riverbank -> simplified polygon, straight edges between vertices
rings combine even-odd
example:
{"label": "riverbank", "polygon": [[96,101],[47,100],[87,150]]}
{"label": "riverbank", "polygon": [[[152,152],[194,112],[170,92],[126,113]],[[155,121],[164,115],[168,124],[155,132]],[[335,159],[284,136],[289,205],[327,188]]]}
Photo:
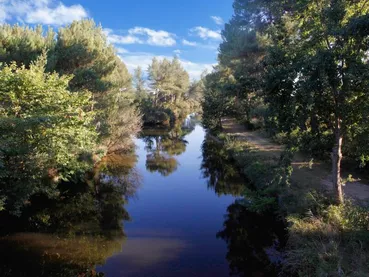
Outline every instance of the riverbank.
{"label": "riverbank", "polygon": [[[292,162],[293,172],[291,176],[291,181],[294,183],[302,183],[309,188],[312,187],[320,188],[327,191],[327,193],[333,190],[333,186],[331,179],[330,165],[324,162],[318,161],[313,162],[302,154],[298,153],[294,157]],[[237,140],[247,142],[248,147],[264,157],[274,159],[280,157],[284,149],[283,145],[278,144],[270,139],[265,137],[261,132],[255,131],[247,131],[245,127],[232,118],[227,118],[222,121],[224,133]],[[357,201],[369,201],[369,184],[363,182],[360,177],[356,176],[349,178],[349,173],[345,171],[343,173],[345,179],[347,180],[343,188],[345,196]]]}
{"label": "riverbank", "polygon": [[332,185],[329,179],[329,165],[322,162],[314,163],[307,159],[301,154],[293,155],[285,150],[284,146],[276,143],[256,131],[248,131],[234,119],[227,118],[222,120],[223,132],[218,136],[225,142],[225,146],[232,154],[241,170],[255,186],[255,191],[245,191],[246,204],[251,209],[261,212],[265,209],[274,209],[279,216],[283,216],[288,223],[289,238],[285,251],[285,257],[282,275],[289,276],[293,274],[300,276],[369,276],[369,267],[367,263],[369,257],[367,253],[369,249],[368,222],[367,209],[351,204],[359,202],[364,205],[369,196],[369,187],[362,183],[354,182],[347,182],[345,189],[346,198],[353,198],[343,205],[337,206],[333,204]]}

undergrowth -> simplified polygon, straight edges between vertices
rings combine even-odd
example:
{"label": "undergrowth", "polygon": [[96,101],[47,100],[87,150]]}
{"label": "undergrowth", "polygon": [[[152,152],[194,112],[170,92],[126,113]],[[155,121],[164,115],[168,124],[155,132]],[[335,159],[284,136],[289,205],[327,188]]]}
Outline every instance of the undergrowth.
{"label": "undergrowth", "polygon": [[332,201],[334,197],[322,190],[321,186],[303,178],[295,178],[295,182],[291,181],[292,168],[291,163],[294,151],[289,149],[282,151],[279,160],[275,156],[253,147],[246,142],[223,133],[219,136],[223,141],[226,148],[235,160],[237,165],[254,186],[245,190],[243,204],[251,211],[262,213],[268,211],[276,211],[276,216],[285,215],[289,237],[285,250],[285,255],[280,276],[369,276],[369,208],[355,205],[352,201],[348,200],[342,205],[335,205]]}

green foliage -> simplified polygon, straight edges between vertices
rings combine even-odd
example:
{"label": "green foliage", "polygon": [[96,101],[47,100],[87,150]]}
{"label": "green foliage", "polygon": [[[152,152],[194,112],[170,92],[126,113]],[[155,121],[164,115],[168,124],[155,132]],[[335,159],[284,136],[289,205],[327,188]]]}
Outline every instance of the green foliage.
{"label": "green foliage", "polygon": [[23,65],[29,67],[32,61],[35,61],[45,50],[51,53],[53,52],[55,45],[55,39],[54,41],[55,34],[51,27],[46,33],[45,33],[42,27],[38,26],[33,29],[27,26],[22,26],[16,25],[12,26],[7,24],[0,25],[0,62],[7,63],[16,62],[18,66]]}
{"label": "green foliage", "polygon": [[142,70],[142,68],[138,66],[135,70],[134,73],[133,79],[135,88],[136,97],[140,103],[142,101],[148,97],[148,93],[146,90],[145,86],[145,82]]}
{"label": "green foliage", "polygon": [[176,57],[171,61],[164,59],[160,61],[154,58],[151,64],[148,69],[148,76],[150,81],[150,85],[152,89],[155,93],[154,98],[154,105],[156,105],[164,107],[171,103],[176,103],[182,99],[183,99],[184,93],[188,91],[189,85],[189,76],[187,72],[183,69],[177,57]]}
{"label": "green foliage", "polygon": [[183,68],[180,63],[179,59],[175,57],[172,61],[166,59],[160,60],[154,58],[147,71],[149,85],[148,83],[149,90],[146,89],[145,82],[141,68],[136,68],[134,78],[136,97],[135,101],[143,114],[144,125],[151,126],[170,127],[178,120],[180,121],[192,113],[200,110],[199,106],[202,93],[202,81],[194,82],[190,85],[188,73]]}
{"label": "green foliage", "polygon": [[350,201],[346,201],[346,203],[341,205],[336,206],[334,205],[330,205],[325,212],[324,216],[329,223],[343,231],[352,230],[350,231],[356,230],[354,231],[366,230],[368,226],[369,221],[368,214],[368,209],[352,204]]}
{"label": "green foliage", "polygon": [[71,76],[60,76],[56,73],[45,73],[45,55],[30,65],[30,70],[23,67],[17,67],[16,64],[6,65],[0,70],[0,81],[2,85],[0,89],[0,119],[1,139],[0,157],[2,166],[0,175],[2,188],[2,192],[8,197],[6,205],[17,210],[30,195],[38,191],[43,190],[52,194],[55,184],[60,179],[66,180],[78,172],[82,172],[91,166],[90,160],[84,158],[92,154],[97,136],[96,132],[91,124],[95,115],[89,108],[93,105],[90,92],[76,92],[72,93],[67,89]]}
{"label": "green foliage", "polygon": [[[331,206],[330,195],[324,198],[320,190],[314,191],[312,187],[303,188],[301,184],[290,184],[289,178],[292,170],[290,164],[293,153],[300,149],[313,157],[328,158],[331,153],[333,182],[336,188],[336,197],[339,202],[343,202],[340,171],[342,155],[341,148],[345,158],[358,161],[364,167],[368,157],[368,140],[369,66],[368,60],[369,42],[368,28],[369,8],[367,0],[353,1],[349,0],[295,1],[234,0],[234,15],[222,32],[223,41],[220,46],[219,64],[215,72],[208,75],[204,98],[203,111],[204,125],[211,130],[221,129],[221,120],[226,114],[236,116],[248,126],[253,127],[249,122],[257,122],[266,127],[268,132],[287,145],[288,151],[277,161],[250,151],[231,145],[235,159],[255,188],[246,190],[243,205],[254,211],[265,211],[265,206],[275,210],[277,204],[288,213],[296,212],[297,216],[291,216],[290,239],[286,262],[287,268],[286,275],[297,274],[301,276],[368,276],[368,239],[364,232],[368,225],[367,212],[354,205]],[[226,79],[220,76],[219,71],[225,72]]]}
{"label": "green foliage", "polygon": [[8,235],[0,238],[2,264],[0,270],[1,276],[23,276],[31,274],[33,276],[104,276],[97,275],[94,269],[96,265],[104,263],[106,259],[121,250],[124,235],[122,221],[129,220],[129,216],[124,207],[128,198],[135,194],[139,181],[134,167],[138,158],[132,153],[121,155],[115,154],[104,157],[95,167],[95,171],[68,181],[59,182],[57,186],[59,197],[51,199],[43,193],[33,194],[29,202],[23,209],[23,214],[19,217],[10,215],[5,211],[0,214],[1,230]]}
{"label": "green foliage", "polygon": [[221,118],[227,114],[231,113],[231,109],[234,99],[231,93],[234,87],[234,80],[230,70],[227,68],[217,67],[213,72],[207,75],[204,81],[205,85],[204,95],[204,99],[202,103],[203,119],[203,125],[207,128],[213,131],[217,131],[222,127],[221,122]]}
{"label": "green foliage", "polygon": [[117,56],[114,47],[108,43],[101,27],[96,25],[92,20],[74,21],[71,25],[59,29],[55,50],[55,55],[52,57],[55,61],[55,70],[61,74],[73,74],[74,76],[70,83],[71,90],[87,89],[92,92],[96,103],[94,106],[97,116],[96,123],[98,127],[100,146],[105,148],[105,152],[111,152],[126,149],[130,144],[130,137],[138,132],[141,126],[140,116],[133,104],[134,96],[132,93],[132,79],[125,65]]}
{"label": "green foliage", "polygon": [[96,115],[93,123],[97,126],[99,137],[99,151],[105,153],[124,149],[130,146],[130,136],[135,134],[141,129],[140,115],[133,104],[134,98],[132,91],[132,78],[123,62],[119,59],[113,46],[108,43],[101,26],[97,26],[92,20],[80,20],[59,29],[56,37],[52,29],[45,33],[41,26],[35,28],[4,25],[0,27],[0,61],[8,62],[15,61],[28,67],[43,51],[47,52],[47,71],[56,71],[62,76],[66,75],[71,76],[68,88],[73,91],[89,90],[93,94],[94,103],[91,107]]}
{"label": "green foliage", "polygon": [[113,72],[116,66],[117,59],[116,58],[115,49],[107,43],[106,38],[101,27],[96,26],[92,20],[74,21],[72,24],[58,30],[57,40],[55,48],[55,70],[61,74],[73,74],[74,76],[70,84],[71,90],[87,89],[95,93],[105,91],[110,87],[110,82],[105,81],[104,78]]}

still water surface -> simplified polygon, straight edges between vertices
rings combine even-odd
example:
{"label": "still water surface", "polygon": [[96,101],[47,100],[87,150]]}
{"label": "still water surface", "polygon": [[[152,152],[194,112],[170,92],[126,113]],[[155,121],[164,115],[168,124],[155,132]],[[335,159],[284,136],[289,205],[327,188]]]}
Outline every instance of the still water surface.
{"label": "still water surface", "polygon": [[15,229],[0,239],[1,254],[0,276],[7,276],[153,276],[272,276],[277,273],[271,262],[279,260],[278,243],[283,236],[283,226],[276,221],[274,214],[262,215],[250,212],[237,200],[241,200],[247,181],[239,174],[223,146],[209,138],[203,128],[194,121],[188,120],[185,124],[170,131],[146,130],[136,141],[136,152],[129,155],[107,157],[94,174],[95,186],[91,186],[91,182],[82,182],[61,184],[61,196],[58,203],[49,202],[40,197],[31,200],[33,207],[19,223],[5,222]]}
{"label": "still water surface", "polygon": [[165,176],[159,172],[151,172],[146,169],[146,159],[149,154],[144,139],[137,139],[137,150],[138,158],[137,169],[142,174],[143,182],[136,195],[129,203],[126,208],[133,221],[124,224],[124,228],[127,238],[122,248],[122,252],[115,255],[107,260],[105,265],[97,268],[110,276],[228,276],[229,270],[228,263],[226,259],[227,245],[223,240],[217,238],[216,235],[222,228],[227,207],[233,203],[235,199],[232,195],[224,195],[218,196],[213,189],[208,187],[208,182],[201,172],[202,154],[201,149],[205,134],[203,128],[197,125],[193,131],[183,138],[187,142],[185,152],[175,157],[178,166],[175,171]]}

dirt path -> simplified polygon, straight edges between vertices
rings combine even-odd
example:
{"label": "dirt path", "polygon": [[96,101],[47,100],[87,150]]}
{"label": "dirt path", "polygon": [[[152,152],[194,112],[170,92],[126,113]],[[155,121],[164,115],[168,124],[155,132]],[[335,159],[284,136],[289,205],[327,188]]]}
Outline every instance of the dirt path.
{"label": "dirt path", "polygon": [[[318,186],[322,187],[328,191],[333,191],[333,184],[331,180],[330,165],[326,163],[318,162],[312,162],[301,154],[297,154],[294,158],[292,164],[294,170],[291,178],[293,183],[304,184],[305,186],[314,187]],[[222,123],[225,133],[242,141],[247,141],[251,148],[257,150],[260,155],[274,159],[278,159],[283,149],[283,145],[280,145],[265,137],[258,131],[247,131],[244,126],[240,124],[233,118],[222,118]],[[344,191],[345,195],[357,201],[369,201],[369,185],[358,181],[348,182],[344,185]]]}

